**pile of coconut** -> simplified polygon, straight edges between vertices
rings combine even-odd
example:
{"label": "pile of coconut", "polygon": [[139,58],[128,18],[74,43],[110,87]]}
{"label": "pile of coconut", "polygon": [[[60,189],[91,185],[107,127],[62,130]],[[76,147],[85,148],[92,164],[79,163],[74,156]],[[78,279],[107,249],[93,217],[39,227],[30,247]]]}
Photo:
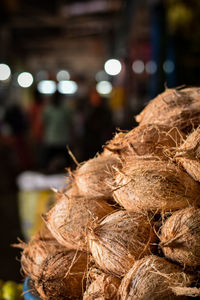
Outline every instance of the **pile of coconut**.
{"label": "pile of coconut", "polygon": [[200,296],[200,169],[200,88],[176,88],[167,90],[152,100],[136,118],[138,126],[127,132],[117,132],[112,140],[104,145],[102,153],[70,170],[69,190],[56,192],[56,201],[52,208],[42,216],[44,227],[27,243],[21,242],[17,245],[22,249],[21,264],[24,276],[30,276],[33,293],[44,300],[78,299],[91,300],[117,299],[122,300],[188,299]]}

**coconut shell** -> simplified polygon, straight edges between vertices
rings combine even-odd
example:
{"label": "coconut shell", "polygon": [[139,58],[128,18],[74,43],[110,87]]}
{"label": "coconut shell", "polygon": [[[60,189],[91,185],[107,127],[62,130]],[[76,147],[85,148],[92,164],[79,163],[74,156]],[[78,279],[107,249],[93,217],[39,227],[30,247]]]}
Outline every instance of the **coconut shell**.
{"label": "coconut shell", "polygon": [[185,135],[181,131],[176,128],[172,128],[168,126],[151,124],[146,124],[137,127],[125,134],[119,135],[120,133],[104,147],[106,150],[119,155],[121,159],[125,160],[127,156],[156,156],[162,159],[168,159],[166,152],[169,148],[173,148],[177,147],[183,142]]}
{"label": "coconut shell", "polygon": [[108,183],[112,182],[114,174],[114,167],[119,166],[121,162],[114,156],[109,155],[107,156],[103,155],[103,156],[100,155],[91,159],[86,162],[78,168],[76,170],[74,174],[74,181],[78,188],[80,194],[86,197],[101,198],[108,199],[112,198],[112,191],[111,187]]}
{"label": "coconut shell", "polygon": [[72,194],[70,190],[70,195],[58,193],[60,194],[56,203],[50,211],[43,215],[43,218],[47,226],[56,240],[62,245],[72,249],[85,250],[87,251],[86,233],[88,228],[95,226],[96,222],[101,219],[115,210],[105,200],[92,198],[89,199],[79,195]]}
{"label": "coconut shell", "polygon": [[168,126],[170,124],[171,127],[176,127],[181,130],[187,133],[193,128],[197,127],[200,122],[200,88],[192,87],[193,88],[171,89],[167,89],[162,93],[152,100],[149,103],[142,111],[139,115],[136,116],[136,120],[140,125],[149,124],[159,124]]}
{"label": "coconut shell", "polygon": [[118,276],[123,276],[131,267],[135,261],[137,259],[151,253],[152,245],[150,244],[156,241],[149,219],[143,215],[134,212],[129,213],[125,211],[117,211],[108,216],[95,228],[88,234],[89,245],[93,258],[98,266],[105,271]]}
{"label": "coconut shell", "polygon": [[176,149],[175,154],[175,158],[178,163],[180,163],[187,172],[194,180],[199,181],[200,181],[200,127],[198,127],[198,128],[188,135],[185,141],[181,146]]}
{"label": "coconut shell", "polygon": [[52,299],[80,298],[82,294],[85,278],[85,274],[87,270],[87,254],[83,252],[71,250],[68,249],[59,244],[55,239],[45,238],[38,235],[33,236],[31,240],[24,248],[21,259],[22,270],[26,276],[30,276],[33,281],[33,286],[43,300]]}
{"label": "coconut shell", "polygon": [[185,172],[174,164],[168,162],[162,161],[138,159],[133,159],[133,158],[126,161],[122,170],[119,170],[116,175],[113,195],[115,200],[122,206],[129,211],[150,211],[155,212],[176,210],[187,207],[191,204],[200,204],[200,186]]}
{"label": "coconut shell", "polygon": [[103,300],[116,300],[117,298],[117,294],[120,283],[121,282],[119,278],[112,276],[114,275],[110,275],[103,273],[99,274],[101,275],[96,276],[95,280],[91,282],[91,283],[84,293],[83,300],[96,300],[94,299]]}
{"label": "coconut shell", "polygon": [[195,267],[200,265],[200,208],[189,207],[178,211],[172,214],[165,222],[162,227],[160,237],[161,242],[160,245],[162,248],[163,252],[166,257],[183,265]]}
{"label": "coconut shell", "polygon": [[178,299],[182,300],[187,298],[183,296],[177,297],[172,290],[172,288],[179,287],[186,287],[190,286],[193,280],[193,276],[185,273],[183,271],[181,268],[167,261],[163,258],[153,255],[147,256],[135,262],[132,267],[122,280],[119,290],[120,300],[160,300],[171,300]]}

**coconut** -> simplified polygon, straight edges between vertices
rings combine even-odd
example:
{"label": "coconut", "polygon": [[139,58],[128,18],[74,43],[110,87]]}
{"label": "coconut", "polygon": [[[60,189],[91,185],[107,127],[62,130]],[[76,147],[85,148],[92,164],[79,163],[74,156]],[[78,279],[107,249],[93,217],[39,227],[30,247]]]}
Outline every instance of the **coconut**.
{"label": "coconut", "polygon": [[[160,257],[154,255],[150,255],[143,258],[135,262],[132,267],[122,280],[119,290],[120,299],[123,300],[127,299],[132,300],[161,300],[168,300],[181,299],[179,300],[188,299],[184,295],[188,287],[192,284],[193,276],[185,273],[180,267],[173,264]],[[186,288],[184,292],[182,291],[181,297],[177,297],[171,288],[182,287]]]}
{"label": "coconut", "polygon": [[127,132],[123,132],[122,131],[115,133],[115,135],[112,140],[107,141],[105,145],[103,147],[104,149],[102,153],[102,156],[111,155],[118,155],[122,150],[122,142],[124,138],[125,137]]}
{"label": "coconut", "polygon": [[94,276],[96,277],[90,284],[86,290],[83,297],[83,300],[96,300],[94,299],[103,300],[113,300],[117,299],[117,293],[120,283],[120,279],[112,275],[109,275],[101,272],[100,275]]}
{"label": "coconut", "polygon": [[116,201],[127,210],[140,211],[164,212],[184,208],[191,204],[200,204],[200,186],[185,172],[173,163],[162,161],[138,159],[129,158],[124,165],[123,169],[118,171],[116,175],[113,195]]}
{"label": "coconut", "polygon": [[156,240],[150,222],[146,216],[137,213],[124,211],[117,211],[104,218],[102,222],[88,234],[89,246],[93,257],[98,266],[105,271],[118,276],[123,276],[131,267],[135,261],[137,259],[151,253],[152,246],[151,244]]}
{"label": "coconut", "polygon": [[167,159],[166,150],[172,147],[175,148],[183,142],[185,135],[181,131],[176,128],[172,128],[168,126],[151,124],[147,124],[138,126],[127,133],[119,136],[119,134],[104,147],[106,150],[119,155],[122,159],[126,160],[126,156],[157,156],[162,159]]}
{"label": "coconut", "polygon": [[171,89],[166,89],[164,92],[160,94],[154,99],[144,108],[140,114],[136,116],[136,121],[142,125],[150,123],[151,124],[157,124],[166,125],[170,124],[170,126],[175,127],[185,132],[189,132],[193,128],[197,127],[200,122],[200,88],[192,87],[193,88]]}
{"label": "coconut", "polygon": [[73,194],[70,189],[70,194],[66,193],[66,194],[59,193],[57,201],[50,211],[43,215],[43,218],[47,226],[56,240],[62,245],[72,249],[87,250],[86,236],[87,228],[95,226],[96,222],[108,214],[114,211],[114,208],[105,201],[101,199],[90,198],[86,198],[77,194]]}
{"label": "coconut", "polygon": [[185,141],[181,146],[177,148],[175,152],[175,156],[174,156],[177,162],[181,164],[186,171],[187,171],[189,175],[193,177],[196,181],[200,181],[200,127],[198,127],[198,128],[188,135]]}
{"label": "coconut", "polygon": [[160,245],[162,248],[163,252],[166,257],[183,265],[196,267],[200,265],[200,208],[189,207],[178,211],[172,214],[165,222],[162,226],[160,237],[161,242]]}
{"label": "coconut", "polygon": [[82,294],[84,283],[85,273],[87,270],[87,254],[83,252],[71,250],[68,249],[59,244],[55,239],[51,238],[46,239],[39,234],[33,236],[29,243],[22,246],[23,250],[21,260],[22,269],[25,275],[31,276],[33,286],[39,294],[42,299],[54,299],[79,298]]}
{"label": "coconut", "polygon": [[74,173],[74,181],[78,188],[80,194],[86,197],[105,198],[112,198],[112,190],[108,182],[112,182],[114,171],[113,167],[118,166],[119,168],[120,163],[118,159],[114,156],[108,155],[100,155],[97,157],[95,157],[89,160],[76,169]]}

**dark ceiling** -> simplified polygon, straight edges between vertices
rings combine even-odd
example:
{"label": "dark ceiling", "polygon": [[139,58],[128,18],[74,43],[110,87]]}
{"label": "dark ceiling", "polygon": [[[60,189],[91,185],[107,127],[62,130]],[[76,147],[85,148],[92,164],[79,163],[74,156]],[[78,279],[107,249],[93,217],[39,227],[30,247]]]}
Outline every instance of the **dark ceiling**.
{"label": "dark ceiling", "polygon": [[86,70],[93,72],[101,66],[106,56],[114,54],[116,49],[116,40],[120,30],[124,17],[124,11],[128,1],[122,0],[91,0],[85,1],[77,0],[73,1],[55,0],[4,0],[0,2],[1,20],[1,28],[0,32],[1,44],[1,48],[0,53],[2,58],[13,63],[19,62],[34,70],[40,67],[48,68],[52,69],[60,66],[72,68],[77,72],[82,72]]}

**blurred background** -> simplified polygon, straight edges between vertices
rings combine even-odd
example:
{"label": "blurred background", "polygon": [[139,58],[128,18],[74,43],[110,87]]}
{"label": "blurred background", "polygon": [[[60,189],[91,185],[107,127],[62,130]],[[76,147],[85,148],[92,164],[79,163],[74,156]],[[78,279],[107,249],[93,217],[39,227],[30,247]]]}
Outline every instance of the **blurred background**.
{"label": "blurred background", "polygon": [[[200,63],[200,0],[194,0],[39,0],[0,0],[0,173],[0,221],[1,240],[0,255],[0,279],[21,281],[19,257],[19,250],[9,246],[17,241],[17,237],[27,241],[40,224],[40,214],[51,205],[54,197],[49,187],[65,188],[66,167],[76,168],[76,161],[81,162],[93,157],[97,152],[101,152],[106,141],[112,138],[117,129],[128,130],[137,125],[134,116],[144,107],[147,102],[165,89],[183,85],[199,85]],[[69,155],[69,149],[73,155],[74,159]]]}

